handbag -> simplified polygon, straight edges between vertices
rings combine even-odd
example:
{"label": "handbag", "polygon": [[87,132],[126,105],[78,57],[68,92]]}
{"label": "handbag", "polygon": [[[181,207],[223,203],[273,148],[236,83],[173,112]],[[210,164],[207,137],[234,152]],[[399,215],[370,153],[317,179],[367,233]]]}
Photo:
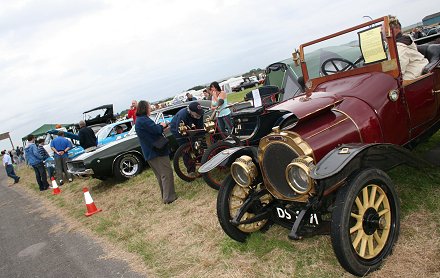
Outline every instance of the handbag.
{"label": "handbag", "polygon": [[157,140],[152,143],[153,149],[157,151],[163,151],[168,148],[168,144],[169,142],[168,137],[167,139],[163,133]]}

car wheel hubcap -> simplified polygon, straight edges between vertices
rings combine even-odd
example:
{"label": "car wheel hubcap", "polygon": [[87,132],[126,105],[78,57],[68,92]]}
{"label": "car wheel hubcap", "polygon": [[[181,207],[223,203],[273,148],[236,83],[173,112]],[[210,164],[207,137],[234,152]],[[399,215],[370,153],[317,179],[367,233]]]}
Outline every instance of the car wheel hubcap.
{"label": "car wheel hubcap", "polygon": [[137,162],[132,159],[126,159],[121,161],[121,169],[124,174],[128,176],[133,175],[137,172],[139,166]]}
{"label": "car wheel hubcap", "polygon": [[353,247],[356,253],[363,259],[370,259],[376,257],[383,249],[386,243],[390,233],[391,213],[389,200],[386,194],[380,186],[376,185],[367,185],[358,194],[352,207],[351,214],[349,231]]}

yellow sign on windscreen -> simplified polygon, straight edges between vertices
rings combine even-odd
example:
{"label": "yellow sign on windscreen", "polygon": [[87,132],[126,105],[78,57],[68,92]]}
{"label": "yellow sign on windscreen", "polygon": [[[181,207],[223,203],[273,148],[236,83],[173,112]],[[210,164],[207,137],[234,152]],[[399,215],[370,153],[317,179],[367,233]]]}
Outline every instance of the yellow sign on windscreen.
{"label": "yellow sign on windscreen", "polygon": [[358,33],[359,37],[361,51],[364,59],[364,63],[367,64],[381,61],[386,60],[387,57],[382,37],[381,26],[377,26],[379,27],[374,27],[370,29],[362,31]]}

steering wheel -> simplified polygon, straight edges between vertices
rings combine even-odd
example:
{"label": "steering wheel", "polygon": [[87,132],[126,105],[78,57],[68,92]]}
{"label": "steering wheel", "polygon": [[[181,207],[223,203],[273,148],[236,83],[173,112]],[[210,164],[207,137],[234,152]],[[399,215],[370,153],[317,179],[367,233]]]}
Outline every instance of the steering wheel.
{"label": "steering wheel", "polygon": [[330,58],[323,62],[321,66],[321,71],[325,76],[341,72],[346,71],[350,69],[357,68],[355,64],[348,60],[343,58]]}

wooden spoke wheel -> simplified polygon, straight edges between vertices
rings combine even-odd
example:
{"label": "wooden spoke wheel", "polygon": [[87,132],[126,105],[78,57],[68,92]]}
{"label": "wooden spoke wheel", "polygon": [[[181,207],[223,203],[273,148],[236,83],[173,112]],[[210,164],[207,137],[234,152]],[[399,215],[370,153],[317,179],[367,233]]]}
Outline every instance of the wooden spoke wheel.
{"label": "wooden spoke wheel", "polygon": [[336,256],[343,267],[352,274],[363,276],[379,268],[384,258],[390,254],[398,236],[400,224],[400,207],[398,198],[393,185],[387,174],[380,170],[376,169],[367,169],[360,172],[356,175],[338,192],[335,204],[335,209],[332,214],[331,235],[332,243]]}

